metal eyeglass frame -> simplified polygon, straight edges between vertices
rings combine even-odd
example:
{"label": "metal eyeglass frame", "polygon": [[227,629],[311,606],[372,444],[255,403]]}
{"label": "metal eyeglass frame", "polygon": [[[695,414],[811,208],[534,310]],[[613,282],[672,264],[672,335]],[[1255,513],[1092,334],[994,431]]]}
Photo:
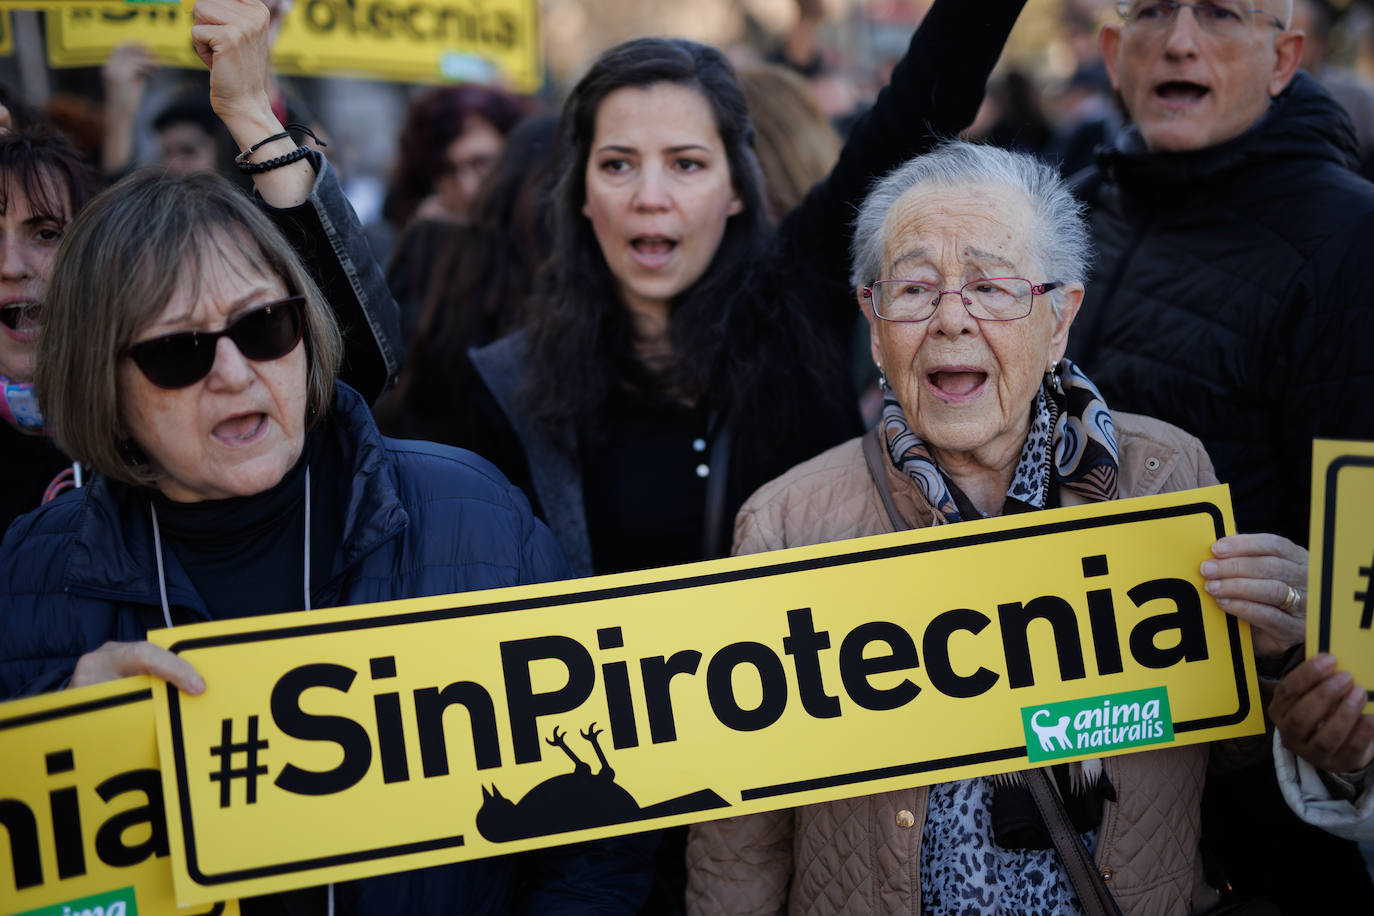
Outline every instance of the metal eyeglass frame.
{"label": "metal eyeglass frame", "polygon": [[[1022,277],[982,277],[970,281],[958,289],[951,290],[933,289],[934,297],[931,303],[931,313],[922,318],[892,318],[879,314],[877,306],[877,298],[873,289],[880,283],[888,283],[917,282],[895,278],[876,281],[871,285],[862,288],[862,295],[872,304],[875,316],[885,321],[901,323],[911,323],[929,320],[938,311],[940,302],[945,294],[957,294],[964,309],[975,321],[1010,321],[1021,320],[1030,315],[1033,310],[1034,299],[1038,295],[1044,295],[1063,286],[1060,282],[1048,282],[1039,284]],[[999,280],[1019,280],[1030,286],[1031,291],[1030,302],[1025,313],[1013,318],[996,318],[974,315],[970,308],[970,300],[964,295],[963,290],[977,283]]]}
{"label": "metal eyeglass frame", "polygon": [[[1168,15],[1163,21],[1164,23],[1176,21],[1180,7],[1192,8],[1197,23],[1206,30],[1205,20],[1199,15],[1199,11],[1209,8],[1226,8],[1211,0],[1201,0],[1201,2],[1186,2],[1186,0],[1147,0],[1152,4],[1169,6]],[[1131,13],[1136,4],[1136,0],[1119,0],[1114,4],[1118,14],[1128,25],[1138,24],[1138,20],[1132,20]],[[1280,30],[1286,30],[1287,26],[1273,13],[1265,9],[1240,7],[1235,11],[1250,14],[1261,14]]]}

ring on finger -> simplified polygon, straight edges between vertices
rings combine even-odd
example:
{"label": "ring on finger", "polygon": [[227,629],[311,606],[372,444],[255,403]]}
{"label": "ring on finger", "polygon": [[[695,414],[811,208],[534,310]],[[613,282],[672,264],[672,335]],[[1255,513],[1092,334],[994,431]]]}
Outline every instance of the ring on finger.
{"label": "ring on finger", "polygon": [[1290,585],[1287,585],[1287,594],[1278,609],[1286,613],[1291,613],[1299,606],[1301,599],[1300,593]]}

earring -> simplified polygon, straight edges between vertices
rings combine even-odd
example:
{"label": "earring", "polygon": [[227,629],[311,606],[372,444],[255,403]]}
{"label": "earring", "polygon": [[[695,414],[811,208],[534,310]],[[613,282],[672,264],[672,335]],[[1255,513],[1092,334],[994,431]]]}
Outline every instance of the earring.
{"label": "earring", "polygon": [[1051,363],[1045,374],[1044,383],[1046,390],[1060,397],[1064,394],[1061,377],[1062,363],[1058,361]]}
{"label": "earring", "polygon": [[878,382],[880,389],[885,391],[890,390],[890,386],[882,366],[879,362],[876,366],[878,371]]}

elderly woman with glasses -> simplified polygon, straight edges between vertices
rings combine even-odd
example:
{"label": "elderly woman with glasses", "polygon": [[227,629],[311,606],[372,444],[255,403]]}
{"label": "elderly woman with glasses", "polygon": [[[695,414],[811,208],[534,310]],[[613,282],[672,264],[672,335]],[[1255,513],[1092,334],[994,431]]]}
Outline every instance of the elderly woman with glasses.
{"label": "elderly woman with glasses", "polygon": [[[884,406],[877,429],[810,460],[759,490],[745,505],[736,521],[736,553],[749,553],[1104,500],[1155,494],[1216,483],[1211,464],[1197,439],[1160,421],[1110,411],[1091,382],[1063,356],[1067,335],[1084,293],[1089,238],[1079,207],[1052,169],[1027,156],[956,141],[907,163],[876,184],[857,217],[851,279],[872,331],[872,353],[883,376]],[[696,825],[689,840],[689,913],[920,914],[1081,913],[1075,889],[1019,774],[1009,778],[986,777]],[[1125,913],[1186,913],[1193,890],[1201,793],[1210,749],[1196,744],[1055,767],[1070,817]],[[1305,581],[1306,552],[1273,535],[1247,535],[1220,539],[1202,568],[1210,592],[1251,625],[1258,656],[1273,658],[1302,638],[1302,622],[1280,608]]]}

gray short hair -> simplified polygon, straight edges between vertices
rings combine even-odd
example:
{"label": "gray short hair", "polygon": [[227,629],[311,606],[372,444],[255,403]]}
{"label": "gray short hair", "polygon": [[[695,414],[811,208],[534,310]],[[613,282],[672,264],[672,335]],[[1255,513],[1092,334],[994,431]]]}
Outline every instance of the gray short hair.
{"label": "gray short hair", "polygon": [[[1090,238],[1083,205],[1075,198],[1056,170],[1030,155],[952,139],[898,167],[874,183],[857,216],[852,247],[851,285],[857,290],[883,278],[884,227],[891,207],[908,192],[918,186],[952,187],[969,184],[1001,184],[1017,190],[1026,196],[1034,215],[1029,250],[1046,275],[1035,280],[1066,284],[1085,283],[1090,262]],[[1057,290],[1049,294],[1056,314],[1061,310],[1061,296]]]}
{"label": "gray short hair", "polygon": [[205,262],[236,249],[248,262],[281,279],[290,293],[306,297],[304,339],[307,350],[307,419],[311,427],[321,421],[330,407],[342,354],[342,338],[333,313],[286,238],[244,193],[216,174],[176,176],[154,166],[132,174],[94,198],[75,219],[58,252],[45,304],[37,354],[35,384],[46,427],[66,453],[109,477],[134,485],[155,485],[160,473],[123,433],[116,371],[135,335],[159,316],[184,279],[196,283]]}

